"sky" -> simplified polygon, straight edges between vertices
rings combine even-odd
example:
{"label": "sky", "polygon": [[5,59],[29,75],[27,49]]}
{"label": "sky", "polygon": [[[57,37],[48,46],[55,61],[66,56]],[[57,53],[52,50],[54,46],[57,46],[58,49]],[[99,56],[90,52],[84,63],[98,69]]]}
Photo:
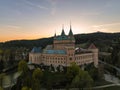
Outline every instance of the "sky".
{"label": "sky", "polygon": [[54,36],[55,31],[57,35],[60,35],[62,30],[62,26],[64,25],[64,30],[67,35],[70,29],[70,23],[71,21],[72,29],[74,34],[87,33],[98,32],[96,31],[104,32],[108,32],[112,33],[116,32],[120,32],[120,0],[0,0],[0,42],[3,42],[11,40],[31,39],[35,39]]}

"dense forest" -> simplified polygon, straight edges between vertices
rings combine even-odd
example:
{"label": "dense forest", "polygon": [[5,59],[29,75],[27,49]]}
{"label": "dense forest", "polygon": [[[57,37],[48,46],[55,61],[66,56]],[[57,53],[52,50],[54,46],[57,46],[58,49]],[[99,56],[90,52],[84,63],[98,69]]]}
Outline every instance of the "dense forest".
{"label": "dense forest", "polygon": [[[76,40],[76,44],[84,44],[86,46],[90,44],[90,43],[94,43],[100,50],[108,50],[111,46],[112,45],[117,42],[115,41],[120,37],[120,33],[110,33],[96,32],[97,33],[82,34],[78,34],[74,35]],[[50,38],[44,38],[33,40],[17,40],[9,41],[2,43],[1,41],[0,46],[0,48],[4,48],[19,47],[17,48],[21,47],[25,47],[30,49],[34,47],[35,46],[44,48],[46,45],[54,43],[53,42],[53,37],[48,37]]]}

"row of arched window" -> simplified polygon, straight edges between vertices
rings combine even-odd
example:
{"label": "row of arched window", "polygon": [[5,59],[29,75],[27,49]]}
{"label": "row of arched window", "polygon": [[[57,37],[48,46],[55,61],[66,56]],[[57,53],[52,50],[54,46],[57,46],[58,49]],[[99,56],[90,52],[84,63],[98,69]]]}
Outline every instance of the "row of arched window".
{"label": "row of arched window", "polygon": [[92,59],[88,59],[88,60],[77,61],[76,63],[79,65],[81,65],[93,62],[93,60]]}
{"label": "row of arched window", "polygon": [[94,57],[91,55],[85,55],[83,56],[77,56],[76,55],[75,60],[79,60],[90,59]]}
{"label": "row of arched window", "polygon": [[53,57],[47,56],[45,57],[44,55],[43,58],[45,60],[66,60],[66,57],[55,57],[51,56]]}

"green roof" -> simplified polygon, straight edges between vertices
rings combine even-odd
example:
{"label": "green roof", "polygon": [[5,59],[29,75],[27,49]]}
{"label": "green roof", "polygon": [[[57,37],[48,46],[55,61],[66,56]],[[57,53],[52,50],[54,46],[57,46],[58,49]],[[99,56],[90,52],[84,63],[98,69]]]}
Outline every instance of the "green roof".
{"label": "green roof", "polygon": [[73,33],[71,29],[70,28],[69,35],[69,36],[73,36]]}
{"label": "green roof", "polygon": [[58,36],[57,35],[56,40],[68,40],[68,38],[65,34],[64,36]]}
{"label": "green roof", "polygon": [[64,50],[44,50],[43,54],[44,53],[49,54],[66,54],[66,51]]}
{"label": "green roof", "polygon": [[61,36],[65,36],[65,33],[63,28],[61,35]]}

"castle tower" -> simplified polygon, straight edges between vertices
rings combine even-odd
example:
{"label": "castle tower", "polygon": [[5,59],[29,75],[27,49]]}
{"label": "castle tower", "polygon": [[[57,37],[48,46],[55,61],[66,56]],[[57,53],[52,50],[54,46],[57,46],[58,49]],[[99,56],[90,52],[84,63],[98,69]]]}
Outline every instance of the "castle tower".
{"label": "castle tower", "polygon": [[75,40],[72,30],[71,22],[70,24],[70,28],[68,36],[70,40],[71,39],[74,43],[75,41]]}
{"label": "castle tower", "polygon": [[72,27],[70,22],[70,27],[69,36],[73,36]]}
{"label": "castle tower", "polygon": [[65,34],[64,30],[64,26],[62,26],[62,30],[61,35],[56,36],[55,34],[54,39],[54,43],[53,41],[54,45],[54,49],[63,50],[64,50],[66,46],[70,47],[69,46],[75,47],[75,39],[72,31],[71,24],[70,26],[70,30],[68,35]]}
{"label": "castle tower", "polygon": [[88,50],[93,52],[93,58],[94,66],[97,67],[98,67],[98,48],[96,48],[96,47],[93,43],[89,46]]}
{"label": "castle tower", "polygon": [[55,31],[54,38],[55,40],[56,38],[56,33]]}
{"label": "castle tower", "polygon": [[65,36],[64,27],[64,26],[63,24],[62,29],[61,36]]}
{"label": "castle tower", "polygon": [[70,47],[66,47],[67,55],[67,66],[71,66],[69,65],[73,62],[75,62],[75,47],[73,46],[68,46]]}

